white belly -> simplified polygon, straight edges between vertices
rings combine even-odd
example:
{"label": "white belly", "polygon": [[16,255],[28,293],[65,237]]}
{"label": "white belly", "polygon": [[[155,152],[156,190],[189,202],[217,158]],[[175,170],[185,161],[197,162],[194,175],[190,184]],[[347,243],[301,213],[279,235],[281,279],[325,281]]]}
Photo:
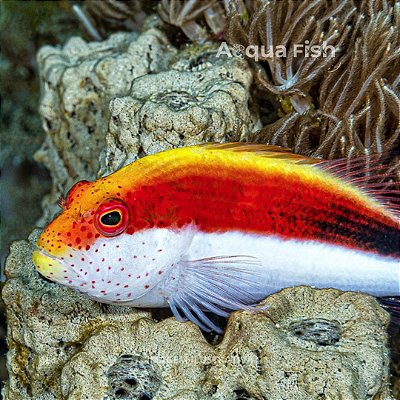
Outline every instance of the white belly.
{"label": "white belly", "polygon": [[252,234],[244,234],[240,232],[218,233],[208,233],[196,232],[186,255],[187,260],[195,260],[219,256],[250,256],[258,259],[260,264],[254,265],[256,278],[263,289],[261,293],[254,293],[256,297],[263,298],[267,295],[286,287],[301,285],[308,285],[320,288],[335,288],[348,291],[361,291],[377,296],[400,296],[400,264],[399,259],[380,256],[372,253],[364,252],[324,243],[296,240],[283,240],[277,237]]}

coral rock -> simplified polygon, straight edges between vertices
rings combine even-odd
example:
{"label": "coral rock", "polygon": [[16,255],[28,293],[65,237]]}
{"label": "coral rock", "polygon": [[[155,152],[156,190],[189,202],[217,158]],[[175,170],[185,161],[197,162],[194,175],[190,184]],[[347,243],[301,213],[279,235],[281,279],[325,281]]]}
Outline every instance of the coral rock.
{"label": "coral rock", "polygon": [[260,128],[257,112],[249,106],[249,91],[253,78],[248,62],[239,58],[216,57],[217,50],[206,46],[193,47],[188,57],[188,50],[179,54],[180,60],[170,66],[170,70],[140,77],[134,80],[129,95],[113,99],[110,103],[111,116],[106,148],[101,170],[102,173],[111,173],[120,167],[129,163],[141,156],[176,147],[192,145],[207,142],[237,141],[245,139],[248,133]]}
{"label": "coral rock", "polygon": [[247,393],[250,399],[258,399],[266,395],[274,399],[289,399],[304,400],[321,398],[354,400],[369,399],[392,399],[389,388],[389,359],[386,329],[389,322],[389,316],[379,305],[373,297],[361,294],[330,289],[322,290],[302,286],[287,289],[268,297],[264,303],[270,306],[265,313],[236,312],[230,318],[223,341],[218,347],[219,356],[217,363],[209,372],[218,388],[217,394],[224,394],[217,398],[234,399],[234,392]]}
{"label": "coral rock", "polygon": [[31,255],[39,232],[35,231],[30,238],[30,242],[22,241],[14,243],[6,263],[6,272],[7,281],[1,293],[7,309],[8,335],[7,339],[9,348],[8,355],[8,367],[10,380],[6,385],[4,393],[7,399],[53,399],[61,397],[61,389],[59,381],[60,372],[66,362],[77,352],[84,342],[100,328],[113,324],[118,325],[126,321],[134,322],[142,317],[150,316],[146,312],[126,307],[107,306],[93,301],[65,287],[44,280],[35,270],[31,260]]}

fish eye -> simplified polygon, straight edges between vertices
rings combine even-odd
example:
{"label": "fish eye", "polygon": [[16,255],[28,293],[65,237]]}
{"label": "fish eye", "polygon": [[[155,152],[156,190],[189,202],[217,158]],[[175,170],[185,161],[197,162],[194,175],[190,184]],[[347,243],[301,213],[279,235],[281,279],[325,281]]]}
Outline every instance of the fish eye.
{"label": "fish eye", "polygon": [[118,225],[121,220],[121,214],[119,211],[115,210],[102,215],[100,219],[103,225],[112,226]]}
{"label": "fish eye", "polygon": [[94,222],[95,222],[95,226],[99,233],[105,236],[109,237],[118,235],[124,232],[127,227],[129,223],[129,212],[128,208],[125,203],[120,200],[116,199],[108,199],[103,203],[99,206],[96,212]]}

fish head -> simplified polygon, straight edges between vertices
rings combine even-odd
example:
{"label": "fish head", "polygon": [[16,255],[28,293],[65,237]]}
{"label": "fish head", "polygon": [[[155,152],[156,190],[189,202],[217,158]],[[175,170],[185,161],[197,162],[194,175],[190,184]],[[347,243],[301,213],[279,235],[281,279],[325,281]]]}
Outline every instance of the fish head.
{"label": "fish head", "polygon": [[37,248],[33,253],[33,261],[39,273],[49,280],[68,286],[99,301],[107,303],[130,304],[140,306],[161,306],[165,304],[161,292],[156,294],[154,290],[173,267],[177,265],[193,235],[188,230],[159,228],[144,225],[138,229],[134,202],[126,197],[120,185],[116,186],[109,180],[102,179],[94,182],[81,181],[73,186],[62,205],[63,210],[45,229],[37,241]]}

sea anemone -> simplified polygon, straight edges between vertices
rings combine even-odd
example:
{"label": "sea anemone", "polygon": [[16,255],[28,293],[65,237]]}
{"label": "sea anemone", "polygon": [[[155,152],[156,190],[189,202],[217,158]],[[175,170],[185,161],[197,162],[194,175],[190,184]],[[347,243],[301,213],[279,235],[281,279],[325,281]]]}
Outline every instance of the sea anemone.
{"label": "sea anemone", "polygon": [[[356,3],[351,0],[337,1],[317,0],[310,2],[301,2],[293,0],[285,0],[277,2],[260,2],[247,23],[237,11],[229,19],[226,37],[231,45],[275,47],[280,45],[288,49],[285,57],[274,54],[261,58],[255,64],[258,79],[257,83],[260,88],[276,95],[281,105],[280,118],[249,138],[253,141],[264,142],[292,147],[297,152],[325,158],[347,157],[391,150],[397,145],[400,133],[400,101],[398,92],[400,80],[395,64],[400,57],[399,40],[399,4],[384,0],[376,2],[366,0]],[[311,45],[333,45],[336,49],[334,56],[318,57],[294,56],[294,44],[307,43]]]}

